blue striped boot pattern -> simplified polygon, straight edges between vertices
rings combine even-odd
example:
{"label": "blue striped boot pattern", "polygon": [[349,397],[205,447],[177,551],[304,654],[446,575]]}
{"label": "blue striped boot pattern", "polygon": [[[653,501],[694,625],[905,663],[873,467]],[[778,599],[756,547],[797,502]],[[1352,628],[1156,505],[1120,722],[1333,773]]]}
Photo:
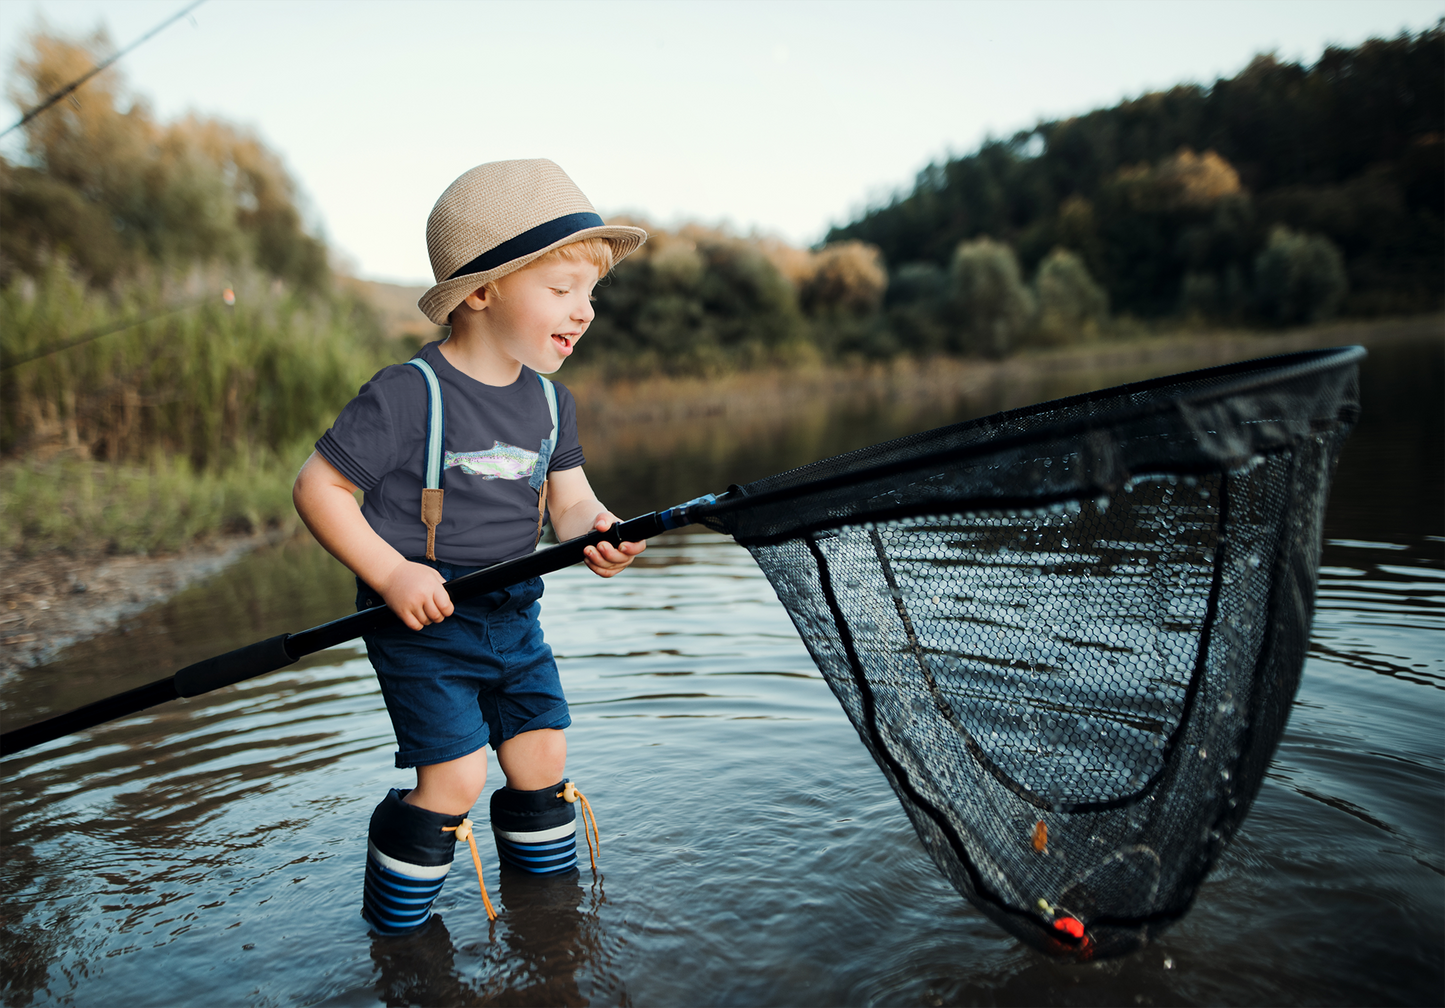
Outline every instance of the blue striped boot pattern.
{"label": "blue striped boot pattern", "polygon": [[399,934],[420,928],[431,917],[431,908],[442,888],[453,859],[455,833],[443,831],[442,826],[457,826],[464,817],[444,815],[406,804],[402,799],[406,792],[393,789],[374,811],[370,823],[362,915],[378,933]]}
{"label": "blue striped boot pattern", "polygon": [[564,781],[552,787],[534,791],[521,791],[504,787],[492,793],[490,807],[491,823],[500,860],[504,864],[529,873],[547,875],[571,872],[577,865],[575,831],[576,807],[559,797]]}

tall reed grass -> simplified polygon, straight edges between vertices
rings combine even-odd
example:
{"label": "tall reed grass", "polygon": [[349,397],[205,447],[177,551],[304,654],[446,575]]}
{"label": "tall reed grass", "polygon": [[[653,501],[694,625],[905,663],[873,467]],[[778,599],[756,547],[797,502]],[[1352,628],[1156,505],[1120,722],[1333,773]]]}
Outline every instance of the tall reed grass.
{"label": "tall reed grass", "polygon": [[[396,357],[367,304],[347,294],[302,295],[255,272],[155,274],[107,291],[90,286],[63,263],[56,261],[34,278],[21,277],[0,291],[0,509],[0,549],[32,553],[46,549],[140,551],[171,549],[210,532],[291,521],[288,483],[314,440],[367,377]],[[45,354],[82,336],[102,333],[85,343]],[[234,292],[233,306],[222,299],[225,288]]]}
{"label": "tall reed grass", "polygon": [[215,532],[248,532],[263,528],[293,529],[299,526],[290,499],[290,482],[310,446],[303,444],[285,455],[254,455],[218,471],[197,471],[184,459],[160,456],[147,464],[91,462],[66,454],[44,461],[34,458],[0,462],[0,553],[24,557],[55,550],[75,555],[170,552]]}

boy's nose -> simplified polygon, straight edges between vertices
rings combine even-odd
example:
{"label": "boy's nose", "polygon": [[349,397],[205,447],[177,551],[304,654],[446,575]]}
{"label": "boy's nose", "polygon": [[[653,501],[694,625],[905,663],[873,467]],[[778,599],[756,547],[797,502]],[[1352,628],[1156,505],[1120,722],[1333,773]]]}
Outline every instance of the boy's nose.
{"label": "boy's nose", "polygon": [[582,301],[579,307],[573,312],[571,317],[580,322],[589,323],[595,316],[595,310],[590,299]]}

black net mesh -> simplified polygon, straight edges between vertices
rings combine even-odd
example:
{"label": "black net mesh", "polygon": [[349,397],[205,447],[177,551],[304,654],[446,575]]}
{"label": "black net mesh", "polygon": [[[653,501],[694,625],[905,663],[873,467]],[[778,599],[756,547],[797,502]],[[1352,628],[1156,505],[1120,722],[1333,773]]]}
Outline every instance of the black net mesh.
{"label": "black net mesh", "polygon": [[1258,790],[1294,695],[1307,645],[1324,503],[1337,452],[1357,412],[1357,347],[1274,358],[1115,388],[918,434],[733,489],[703,520],[746,546],[766,573],[827,680],[898,795],[930,854],[962,893],[1004,927],[1036,947],[1064,956],[1090,958],[1129,951],[1181,915]]}

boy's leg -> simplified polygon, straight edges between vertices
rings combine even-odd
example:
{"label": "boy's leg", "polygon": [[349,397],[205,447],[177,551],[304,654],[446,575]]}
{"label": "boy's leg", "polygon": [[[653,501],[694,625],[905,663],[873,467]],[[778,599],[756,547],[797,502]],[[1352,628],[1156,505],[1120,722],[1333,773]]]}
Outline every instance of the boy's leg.
{"label": "boy's leg", "polygon": [[[510,593],[497,593],[458,607],[446,620],[415,632],[399,626],[368,634],[364,637],[397,738],[396,766],[417,768],[417,787],[391,793],[373,815],[369,839],[364,915],[382,932],[406,931],[425,923],[453,858],[457,833],[444,828],[458,826],[483,790],[486,776],[486,748],[496,731],[479,704],[478,696],[495,689],[506,662],[490,643],[493,610],[510,598]],[[368,585],[358,584],[357,608],[365,609],[383,601]],[[470,573],[472,569],[436,564],[437,571],[447,580]]]}
{"label": "boy's leg", "polygon": [[500,744],[497,757],[508,784],[491,795],[491,821],[501,862],[532,874],[562,874],[576,867],[575,807],[560,797],[565,768],[566,746],[565,735],[560,729],[539,729],[516,735]]}
{"label": "boy's leg", "polygon": [[375,929],[387,935],[412,931],[426,923],[452,863],[456,836],[454,828],[461,823],[485,785],[486,750],[479,750],[458,759],[417,768],[418,787],[406,793],[393,789],[374,811],[370,823],[363,914]]}
{"label": "boy's leg", "polygon": [[497,757],[508,787],[525,791],[534,790],[548,786],[564,777],[567,750],[565,732],[559,729],[540,729],[521,733],[503,741],[497,749]]}
{"label": "boy's leg", "polygon": [[486,782],[487,760],[485,749],[480,749],[463,757],[437,764],[416,767],[417,785],[404,799],[408,804],[432,811],[449,815],[465,815],[473,806],[481,794]]}

